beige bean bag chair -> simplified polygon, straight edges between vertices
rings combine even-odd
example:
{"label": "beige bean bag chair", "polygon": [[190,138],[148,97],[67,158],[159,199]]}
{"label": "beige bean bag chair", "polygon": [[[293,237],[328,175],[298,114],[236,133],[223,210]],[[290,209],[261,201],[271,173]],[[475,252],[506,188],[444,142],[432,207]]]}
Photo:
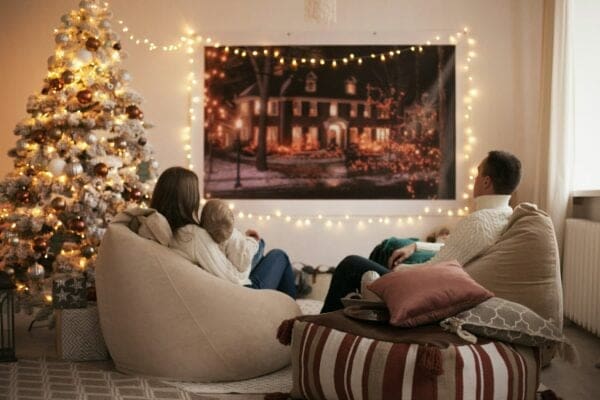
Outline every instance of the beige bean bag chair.
{"label": "beige bean bag chair", "polygon": [[251,289],[236,285],[215,277],[185,259],[167,247],[171,234],[167,221],[155,211],[137,209],[120,214],[108,228],[100,247],[96,271],[96,281],[101,327],[108,348],[118,371],[170,379],[204,382],[242,380],[269,373],[290,364],[290,349],[277,341],[276,334],[281,321],[301,314],[297,304],[288,296],[276,291]]}
{"label": "beige bean bag chair", "polygon": [[[478,282],[499,297],[525,305],[543,317],[554,320],[560,328],[563,324],[563,302],[559,254],[553,225],[549,216],[532,204],[523,203],[516,207],[505,231],[496,243],[477,258],[464,265],[465,270]],[[543,356],[544,365],[549,362],[554,352],[549,350]]]}

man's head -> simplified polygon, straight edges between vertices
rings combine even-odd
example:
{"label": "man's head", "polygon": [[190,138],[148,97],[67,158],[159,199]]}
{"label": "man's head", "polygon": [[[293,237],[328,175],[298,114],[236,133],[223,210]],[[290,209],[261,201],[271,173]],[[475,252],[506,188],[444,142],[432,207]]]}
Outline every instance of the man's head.
{"label": "man's head", "polygon": [[519,184],[521,177],[521,163],[519,159],[512,154],[504,151],[490,151],[485,159],[479,164],[477,177],[475,179],[473,195],[477,197],[484,195],[502,194],[507,195],[512,194]]}

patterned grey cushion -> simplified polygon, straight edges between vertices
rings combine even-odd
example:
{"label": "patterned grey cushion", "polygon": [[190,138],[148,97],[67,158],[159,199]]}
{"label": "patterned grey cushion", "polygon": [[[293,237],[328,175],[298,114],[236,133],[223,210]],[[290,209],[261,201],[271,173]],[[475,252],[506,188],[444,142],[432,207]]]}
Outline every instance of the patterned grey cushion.
{"label": "patterned grey cushion", "polygon": [[528,346],[540,346],[549,342],[564,342],[565,339],[561,331],[552,320],[547,320],[523,305],[497,297],[493,297],[473,308],[446,319],[439,324],[446,329],[455,332],[464,339],[474,343],[477,338],[467,332],[475,335]]}

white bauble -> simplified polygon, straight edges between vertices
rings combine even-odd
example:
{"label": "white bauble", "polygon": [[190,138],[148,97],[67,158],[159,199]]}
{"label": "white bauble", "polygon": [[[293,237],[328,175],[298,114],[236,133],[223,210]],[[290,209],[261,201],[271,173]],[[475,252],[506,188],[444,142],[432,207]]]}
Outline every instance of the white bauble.
{"label": "white bauble", "polygon": [[[56,44],[63,45],[65,45],[69,43],[69,35],[63,32],[64,33],[59,33],[55,36],[55,40]],[[69,17],[67,16],[62,16],[65,17]]]}
{"label": "white bauble", "polygon": [[66,27],[70,27],[73,23],[73,21],[70,15],[68,14],[66,14],[61,17],[61,20]]}
{"label": "white bauble", "polygon": [[35,263],[28,268],[27,271],[29,278],[33,280],[39,280],[43,278],[44,278],[45,272],[44,268],[41,264],[37,263]]}
{"label": "white bauble", "polygon": [[66,165],[64,169],[66,174],[70,177],[73,177],[82,174],[84,171],[83,167],[81,163],[77,161],[72,161]]}
{"label": "white bauble", "polygon": [[96,144],[98,140],[97,136],[96,135],[92,133],[88,133],[85,137],[85,140],[87,144],[92,145]]}
{"label": "white bauble", "polygon": [[120,78],[123,82],[128,83],[130,83],[132,79],[131,75],[128,71],[124,70],[121,70],[120,73]]}
{"label": "white bauble", "polygon": [[49,162],[48,167],[48,171],[53,174],[52,175],[56,176],[60,176],[63,172],[66,165],[66,163],[64,159],[60,158],[55,158]]}
{"label": "white bauble", "polygon": [[81,49],[76,53],[75,58],[78,62],[84,65],[88,64],[93,60],[93,56],[91,52],[85,49]]}
{"label": "white bauble", "polygon": [[111,28],[111,24],[109,20],[108,19],[104,19],[100,21],[99,26],[104,29],[109,29]]}

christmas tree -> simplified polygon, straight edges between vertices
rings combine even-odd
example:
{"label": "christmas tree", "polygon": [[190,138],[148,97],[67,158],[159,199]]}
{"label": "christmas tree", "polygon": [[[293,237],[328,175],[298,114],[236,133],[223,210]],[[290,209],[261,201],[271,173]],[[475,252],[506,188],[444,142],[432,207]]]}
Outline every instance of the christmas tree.
{"label": "christmas tree", "polygon": [[40,92],[30,96],[27,102],[28,117],[16,125],[13,133],[18,137],[15,147],[7,152],[14,160],[14,168],[0,184],[0,267],[15,279],[20,305],[30,312],[37,306],[49,305],[50,299],[52,276],[86,275],[88,286],[93,285],[94,262],[98,246],[108,224],[114,215],[131,205],[147,205],[156,176],[157,164],[146,138],[146,129],[151,126],[146,123],[141,109],[142,97],[130,88],[131,75],[119,66],[126,55],[111,24],[112,15],[106,4],[93,0],[82,0],[77,9],[61,17],[62,24],[55,32],[56,51],[48,60],[48,73]]}

